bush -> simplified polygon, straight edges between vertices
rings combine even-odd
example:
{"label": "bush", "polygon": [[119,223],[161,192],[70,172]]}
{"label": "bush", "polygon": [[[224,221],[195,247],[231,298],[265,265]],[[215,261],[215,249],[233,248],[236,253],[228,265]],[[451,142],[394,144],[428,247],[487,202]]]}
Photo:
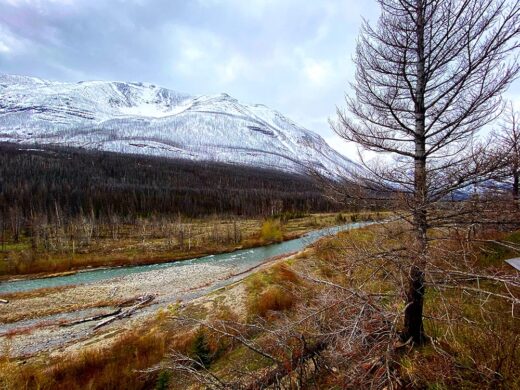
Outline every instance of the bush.
{"label": "bush", "polygon": [[282,311],[291,308],[294,304],[295,298],[292,293],[277,286],[270,286],[265,291],[260,294],[254,303],[254,307],[250,308],[253,313],[261,317],[267,317],[270,311]]}
{"label": "bush", "polygon": [[277,264],[273,266],[271,270],[271,274],[272,280],[276,283],[281,284],[289,282],[290,283],[298,283],[298,277],[296,273],[284,263],[280,263],[282,264]]}
{"label": "bush", "polygon": [[207,338],[206,333],[201,329],[199,329],[195,336],[193,343],[191,354],[192,358],[202,364],[205,368],[209,367],[212,361],[212,355],[210,347]]}
{"label": "bush", "polygon": [[171,373],[168,371],[161,371],[158,376],[155,387],[155,390],[166,390],[169,388],[169,384],[171,377]]}
{"label": "bush", "polygon": [[286,211],[284,212],[275,214],[270,217],[274,219],[279,219],[284,223],[290,221],[288,220],[303,218],[309,216],[309,214],[302,211]]}
{"label": "bush", "polygon": [[264,222],[261,229],[261,237],[263,241],[270,242],[280,242],[283,238],[281,225],[279,220],[273,220],[269,219]]}
{"label": "bush", "polygon": [[[15,366],[12,375],[0,356],[0,388],[15,389],[50,389],[54,390],[97,389],[120,389],[137,390],[153,388],[157,383],[157,378],[144,376],[141,371],[159,363],[164,357],[166,353],[166,335],[162,333],[153,331],[148,332],[136,331],[131,331],[121,337],[107,349],[101,348],[90,349],[46,362],[43,367],[40,361]],[[7,375],[7,379],[2,378]]]}

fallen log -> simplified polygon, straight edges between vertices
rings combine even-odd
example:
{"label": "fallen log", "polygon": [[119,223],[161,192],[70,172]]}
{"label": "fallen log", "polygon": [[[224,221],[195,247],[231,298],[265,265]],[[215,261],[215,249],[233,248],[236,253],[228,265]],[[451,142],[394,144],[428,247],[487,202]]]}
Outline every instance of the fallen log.
{"label": "fallen log", "polygon": [[113,322],[116,320],[124,318],[129,317],[133,314],[140,308],[155,299],[155,295],[145,295],[145,296],[138,298],[138,303],[132,306],[109,318],[104,319],[95,325],[93,329],[96,330]]}
{"label": "fallen log", "polygon": [[9,301],[5,299],[0,299],[0,303],[6,304],[10,302]]}
{"label": "fallen log", "polygon": [[104,318],[113,316],[118,314],[121,312],[121,308],[118,308],[118,309],[109,313],[101,314],[81,319],[66,323],[61,324],[59,325],[64,327],[68,326],[72,326],[87,322],[94,321]]}

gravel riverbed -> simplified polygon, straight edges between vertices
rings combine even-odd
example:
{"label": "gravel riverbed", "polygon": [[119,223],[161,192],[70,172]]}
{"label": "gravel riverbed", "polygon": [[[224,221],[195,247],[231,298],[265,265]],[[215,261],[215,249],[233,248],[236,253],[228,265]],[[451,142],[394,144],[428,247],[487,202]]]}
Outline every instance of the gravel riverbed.
{"label": "gravel riverbed", "polygon": [[[7,304],[0,306],[0,348],[7,349],[11,357],[28,357],[43,352],[51,353],[58,349],[62,349],[86,339],[97,338],[104,334],[112,333],[118,328],[125,327],[135,321],[142,321],[154,314],[161,305],[193,299],[244,277],[251,270],[257,267],[234,265],[207,264],[191,264],[181,267],[175,267],[133,274],[99,282],[75,286],[69,288],[45,291],[42,295],[14,298]],[[114,303],[126,301],[145,294],[155,294],[156,298],[151,305],[144,308],[131,318],[120,320],[98,330],[93,330],[95,321],[64,327],[63,323],[100,314],[114,310]]]}

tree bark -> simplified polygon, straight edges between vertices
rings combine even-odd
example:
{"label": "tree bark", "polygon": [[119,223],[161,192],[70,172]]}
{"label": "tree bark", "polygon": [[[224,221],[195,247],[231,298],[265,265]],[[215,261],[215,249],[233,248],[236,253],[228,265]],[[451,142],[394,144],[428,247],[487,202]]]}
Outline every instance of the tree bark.
{"label": "tree bark", "polygon": [[425,208],[426,188],[426,159],[416,159],[415,172],[415,179],[416,190],[415,208],[413,222],[416,236],[415,239],[416,260],[410,265],[408,287],[404,323],[403,338],[407,341],[410,337],[414,343],[423,344],[425,340],[423,321],[423,310],[425,289],[424,278],[424,272],[426,264],[427,252],[427,212]]}
{"label": "tree bark", "polygon": [[407,339],[411,338],[414,343],[420,344],[424,343],[423,311],[425,287],[424,282],[424,274],[427,252],[427,184],[426,147],[425,104],[424,100],[426,85],[424,45],[424,12],[422,0],[418,0],[416,12],[417,18],[416,24],[417,44],[417,78],[415,92],[415,153],[414,176],[414,201],[413,220],[415,235],[417,257],[410,267],[408,285],[407,298],[404,323],[403,338]]}
{"label": "tree bark", "polygon": [[513,201],[516,208],[520,208],[519,199],[520,176],[520,172],[516,170],[513,174]]}

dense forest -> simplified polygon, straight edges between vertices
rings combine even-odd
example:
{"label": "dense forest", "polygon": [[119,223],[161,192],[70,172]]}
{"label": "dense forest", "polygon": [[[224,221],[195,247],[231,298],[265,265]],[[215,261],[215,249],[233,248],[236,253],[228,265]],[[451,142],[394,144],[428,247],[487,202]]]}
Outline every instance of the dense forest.
{"label": "dense forest", "polygon": [[242,216],[264,216],[284,212],[332,211],[335,206],[322,195],[310,178],[278,171],[210,162],[199,162],[94,151],[75,148],[27,146],[12,144],[0,144],[0,204],[3,220],[17,218],[25,219],[35,215],[44,215],[50,219],[60,216],[69,217],[85,214],[103,219],[116,215],[127,218],[152,215],[156,213],[197,217],[214,214],[230,214]]}

